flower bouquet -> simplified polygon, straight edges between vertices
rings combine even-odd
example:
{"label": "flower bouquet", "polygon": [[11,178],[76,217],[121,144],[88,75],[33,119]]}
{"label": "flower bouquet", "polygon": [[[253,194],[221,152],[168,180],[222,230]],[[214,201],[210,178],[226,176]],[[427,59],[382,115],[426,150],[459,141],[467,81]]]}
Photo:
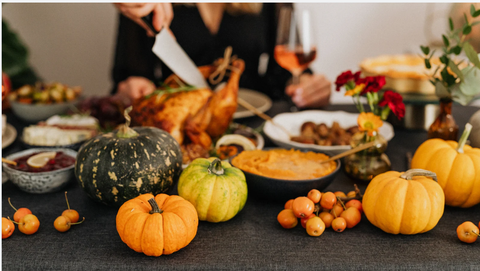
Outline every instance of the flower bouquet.
{"label": "flower bouquet", "polygon": [[[404,117],[405,113],[405,106],[401,95],[391,90],[381,90],[385,83],[385,76],[373,76],[361,77],[360,71],[353,73],[349,70],[340,74],[336,79],[335,83],[337,92],[343,87],[346,89],[345,96],[351,96],[357,108],[360,113],[357,120],[358,125],[360,132],[352,137],[351,146],[355,147],[362,144],[377,140],[379,143],[368,149],[351,155],[345,158],[345,169],[348,175],[360,180],[369,181],[375,176],[391,169],[389,158],[384,154],[387,144],[383,137],[378,133],[378,129],[383,125],[383,121],[387,119],[388,115],[392,112],[400,119]],[[362,101],[361,97],[365,97],[370,110],[368,113]]]}

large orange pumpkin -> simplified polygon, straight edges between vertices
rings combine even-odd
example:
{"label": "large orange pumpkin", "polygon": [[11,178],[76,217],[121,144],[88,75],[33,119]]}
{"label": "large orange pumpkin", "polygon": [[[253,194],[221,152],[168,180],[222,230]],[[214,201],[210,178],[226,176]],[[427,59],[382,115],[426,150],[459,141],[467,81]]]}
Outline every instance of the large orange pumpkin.
{"label": "large orange pumpkin", "polygon": [[395,234],[414,234],[426,232],[434,228],[442,216],[444,211],[444,194],[439,184],[427,177],[430,176],[436,178],[434,173],[423,170],[413,169],[403,173],[391,171],[381,174],[372,179],[365,192],[363,198],[363,210],[368,220],[374,225],[388,233]]}
{"label": "large orange pumpkin", "polygon": [[438,178],[438,182],[444,191],[445,195],[445,201],[447,205],[466,208],[480,203],[480,149],[465,145],[471,127],[467,128],[458,143],[454,141],[438,139],[430,139],[422,143],[415,153],[411,164],[413,168],[419,168],[431,171],[436,173]]}
{"label": "large orange pumpkin", "polygon": [[198,215],[194,206],[189,202],[179,196],[173,195],[159,194],[155,197],[151,194],[143,194],[124,203],[120,208],[117,214],[116,221],[117,230],[123,242],[127,244],[131,249],[149,256],[159,256],[163,254],[171,254],[181,249],[189,244],[196,235],[198,226]]}

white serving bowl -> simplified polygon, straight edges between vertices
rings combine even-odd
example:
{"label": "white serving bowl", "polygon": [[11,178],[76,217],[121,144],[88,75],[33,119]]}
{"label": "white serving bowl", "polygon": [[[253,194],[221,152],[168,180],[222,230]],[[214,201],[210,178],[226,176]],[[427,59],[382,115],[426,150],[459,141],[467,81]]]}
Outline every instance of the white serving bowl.
{"label": "white serving bowl", "polygon": [[68,102],[57,103],[51,104],[34,104],[22,103],[14,101],[10,101],[11,106],[12,110],[16,116],[25,121],[31,123],[36,123],[40,121],[45,120],[52,116],[56,115],[60,115],[64,114],[78,103],[78,99]]}
{"label": "white serving bowl", "polygon": [[[308,111],[304,111],[289,113],[282,113],[277,115],[272,119],[275,123],[282,126],[293,136],[300,135],[300,129],[303,123],[310,121],[316,123],[316,124],[323,123],[330,127],[336,120],[342,128],[347,128],[358,125],[357,123],[358,113],[350,113],[342,111],[335,111],[309,110]],[[264,129],[265,135],[271,139],[274,144],[281,147],[289,149],[289,148],[304,149],[311,149],[329,153],[335,155],[351,149],[352,148],[348,145],[325,146],[313,144],[307,144],[291,141],[289,135],[280,128],[270,122],[266,122]],[[381,135],[388,141],[393,138],[394,134],[393,126],[384,120],[383,126],[379,128],[379,134]]]}
{"label": "white serving bowl", "polygon": [[[68,167],[56,170],[45,172],[26,172],[17,170],[10,167],[5,163],[3,163],[3,171],[8,175],[8,179],[10,180],[23,191],[36,194],[40,194],[54,192],[61,190],[68,182],[74,178],[74,164]],[[12,154],[5,158],[9,160],[13,160],[34,153],[39,152],[54,151],[58,152],[60,151],[69,156],[76,158],[77,152],[70,149],[62,148],[52,148],[48,149],[44,148],[36,148],[34,149],[29,149]]]}

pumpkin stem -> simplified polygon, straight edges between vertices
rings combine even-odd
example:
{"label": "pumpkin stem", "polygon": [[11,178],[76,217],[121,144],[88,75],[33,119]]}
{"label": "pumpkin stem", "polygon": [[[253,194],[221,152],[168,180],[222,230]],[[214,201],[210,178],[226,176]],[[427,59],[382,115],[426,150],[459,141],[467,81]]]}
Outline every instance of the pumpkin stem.
{"label": "pumpkin stem", "polygon": [[464,132],[463,132],[461,137],[458,142],[457,151],[460,153],[464,153],[463,148],[470,134],[472,127],[473,126],[469,123],[468,122],[465,126],[465,128]]}
{"label": "pumpkin stem", "polygon": [[224,169],[223,167],[220,159],[217,158],[213,161],[212,161],[208,168],[208,172],[211,174],[219,175],[223,175],[224,173]]}
{"label": "pumpkin stem", "polygon": [[158,213],[160,214],[163,213],[163,210],[159,208],[158,204],[157,203],[154,198],[150,198],[148,201],[152,207],[152,209],[149,213],[151,214]]}
{"label": "pumpkin stem", "polygon": [[411,179],[415,176],[421,176],[430,177],[434,180],[438,182],[436,173],[429,171],[421,169],[411,169],[407,171],[400,175],[400,179],[401,178],[408,180],[413,180]]}
{"label": "pumpkin stem", "polygon": [[138,134],[136,131],[129,127],[130,125],[131,119],[129,115],[130,111],[132,110],[132,106],[130,106],[124,110],[124,116],[126,120],[125,124],[122,125],[119,129],[116,135],[119,138],[132,138],[138,136]]}

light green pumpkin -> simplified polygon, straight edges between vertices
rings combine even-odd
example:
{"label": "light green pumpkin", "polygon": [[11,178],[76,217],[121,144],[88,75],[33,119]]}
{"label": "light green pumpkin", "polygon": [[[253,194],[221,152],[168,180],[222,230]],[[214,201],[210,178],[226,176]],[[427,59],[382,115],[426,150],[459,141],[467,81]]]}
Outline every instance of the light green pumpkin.
{"label": "light green pumpkin", "polygon": [[245,176],[241,170],[232,166],[227,162],[223,162],[216,158],[197,158],[181,173],[178,184],[178,194],[185,199],[192,203],[196,209],[200,220],[212,222],[223,222],[229,220],[242,210],[246,202],[248,194],[247,186]]}

